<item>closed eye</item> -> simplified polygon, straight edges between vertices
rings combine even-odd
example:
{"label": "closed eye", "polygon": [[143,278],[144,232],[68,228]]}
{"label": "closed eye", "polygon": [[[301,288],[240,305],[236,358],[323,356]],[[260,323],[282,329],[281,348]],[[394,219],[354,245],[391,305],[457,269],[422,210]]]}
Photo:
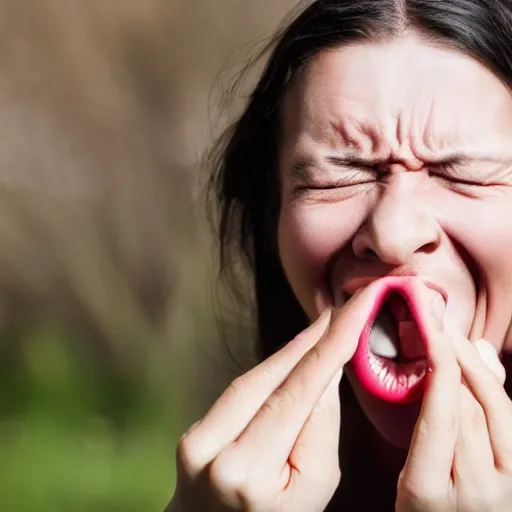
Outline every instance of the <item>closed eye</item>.
{"label": "closed eye", "polygon": [[354,186],[358,186],[366,184],[373,183],[377,180],[374,179],[367,179],[369,180],[349,181],[345,180],[339,181],[335,183],[325,184],[316,184],[306,185],[300,188],[304,189],[315,190],[332,190],[341,188],[345,188]]}
{"label": "closed eye", "polygon": [[341,169],[331,169],[329,173],[325,173],[332,175],[328,177],[319,176],[305,181],[300,188],[314,190],[331,190],[352,187],[372,183],[378,180],[378,178],[375,172],[368,168],[362,169]]}
{"label": "closed eye", "polygon": [[483,187],[491,185],[487,183],[478,182],[460,178],[449,174],[445,171],[441,172],[434,172],[430,171],[428,175],[445,180],[456,185],[467,187]]}

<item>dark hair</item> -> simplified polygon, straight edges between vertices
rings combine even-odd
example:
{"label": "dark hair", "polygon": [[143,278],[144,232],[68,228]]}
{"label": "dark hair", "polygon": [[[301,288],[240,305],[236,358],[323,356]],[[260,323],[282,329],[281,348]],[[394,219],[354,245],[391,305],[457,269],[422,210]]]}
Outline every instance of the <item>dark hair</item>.
{"label": "dark hair", "polygon": [[244,258],[249,267],[254,284],[260,357],[266,357],[304,328],[307,320],[289,285],[281,265],[276,242],[277,223],[280,209],[280,186],[277,167],[281,125],[280,119],[282,99],[292,81],[320,51],[361,41],[389,41],[409,31],[419,34],[431,43],[448,45],[474,57],[490,69],[509,86],[512,81],[512,0],[318,0],[309,4],[283,29],[275,35],[265,51],[271,53],[262,75],[243,113],[218,142],[211,156],[212,171],[210,189],[219,208],[219,232],[221,267],[222,273]]}

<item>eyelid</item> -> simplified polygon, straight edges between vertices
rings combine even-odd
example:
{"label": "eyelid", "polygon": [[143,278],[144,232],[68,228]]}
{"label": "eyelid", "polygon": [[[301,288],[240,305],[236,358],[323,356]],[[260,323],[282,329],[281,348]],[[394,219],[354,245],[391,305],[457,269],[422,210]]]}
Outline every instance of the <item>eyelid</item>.
{"label": "eyelid", "polygon": [[346,188],[356,186],[364,185],[365,184],[372,183],[376,180],[369,180],[365,181],[352,182],[352,183],[344,181],[343,182],[339,181],[331,184],[321,185],[311,185],[305,186],[302,188],[313,190],[332,190],[340,188]]}
{"label": "eyelid", "polygon": [[[472,181],[459,177],[453,175],[453,171],[456,166],[452,164],[448,163],[433,169],[435,170],[429,170],[429,175],[439,177],[447,180],[454,183],[464,186],[485,186],[485,184],[480,182]],[[449,173],[451,169],[452,173]]]}
{"label": "eyelid", "polygon": [[[298,191],[305,190],[333,190],[342,188],[346,188],[364,185],[378,181],[378,172],[376,168],[354,164],[355,165],[348,164],[340,165],[334,164],[332,167],[330,166],[322,172],[321,169],[316,169],[318,173],[313,173],[308,177],[297,180],[294,188]],[[336,169],[330,173],[330,177],[327,171],[330,167]]]}

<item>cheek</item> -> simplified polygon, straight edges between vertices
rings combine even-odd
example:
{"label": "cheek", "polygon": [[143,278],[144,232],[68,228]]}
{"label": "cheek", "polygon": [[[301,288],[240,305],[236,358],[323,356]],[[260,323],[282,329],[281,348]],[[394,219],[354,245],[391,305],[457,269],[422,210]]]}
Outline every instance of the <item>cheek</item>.
{"label": "cheek", "polygon": [[460,207],[451,211],[443,223],[445,231],[451,236],[459,241],[469,253],[474,260],[489,285],[496,285],[505,284],[496,282],[498,276],[505,277],[509,280],[512,276],[512,227],[507,220],[512,218],[512,200],[505,202],[494,199],[469,207]]}
{"label": "cheek", "polygon": [[501,345],[511,322],[512,314],[512,229],[507,219],[512,219],[512,198],[500,198],[494,197],[474,204],[465,203],[461,202],[458,208],[445,212],[444,229],[450,237],[457,241],[467,252],[470,259],[477,267],[477,277],[480,290],[478,300],[486,300],[485,323],[485,337]]}
{"label": "cheek", "polygon": [[331,204],[333,205],[291,206],[283,205],[279,221],[278,243],[281,261],[285,272],[295,294],[308,315],[312,318],[318,311],[320,303],[325,303],[326,296],[329,292],[326,277],[326,272],[333,257],[350,244],[352,238],[360,223],[360,215],[352,208],[348,208],[342,204]]}

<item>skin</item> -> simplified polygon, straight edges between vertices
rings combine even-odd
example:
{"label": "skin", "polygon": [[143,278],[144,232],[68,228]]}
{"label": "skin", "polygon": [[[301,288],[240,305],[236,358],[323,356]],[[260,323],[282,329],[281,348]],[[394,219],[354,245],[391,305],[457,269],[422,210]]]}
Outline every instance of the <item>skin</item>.
{"label": "skin", "polygon": [[[286,97],[284,108],[284,131],[281,157],[282,205],[279,226],[279,249],[287,276],[312,325],[269,358],[234,381],[202,419],[183,434],[177,450],[178,484],[168,512],[249,510],[253,512],[308,512],[329,510],[419,512],[509,511],[512,500],[512,404],[504,388],[505,370],[497,355],[511,345],[507,337],[512,317],[512,264],[507,256],[512,245],[512,232],[502,220],[512,214],[511,164],[507,141],[512,134],[512,98],[498,79],[478,62],[452,50],[429,46],[412,35],[387,45],[361,44],[319,54]],[[429,368],[423,401],[410,410],[371,401],[350,374],[350,364],[362,330],[382,288],[381,278],[391,276],[407,288],[424,324]],[[383,468],[378,466],[376,479],[347,480],[351,468],[340,468],[340,430],[353,424],[340,405],[339,386],[344,370],[350,378],[363,411],[383,441],[406,447],[400,475],[384,484],[392,490],[390,503],[373,483],[383,481]],[[453,151],[472,153],[462,166],[431,165],[432,160],[446,159]],[[362,430],[363,442],[350,448],[361,460],[375,448]],[[376,167],[339,165],[348,152],[355,158],[377,161]],[[444,312],[432,303],[433,284],[448,298]],[[370,507],[359,499],[372,495],[377,499]],[[344,481],[348,496],[336,494]],[[407,425],[397,435],[392,429],[403,422]],[[329,155],[339,159],[328,165]]]}
{"label": "skin", "polygon": [[[362,279],[393,275],[415,275],[438,286],[448,297],[444,326],[472,340],[486,338],[499,352],[510,346],[509,332],[512,316],[512,231],[505,219],[512,218],[512,101],[509,89],[481,63],[457,51],[429,45],[412,34],[389,44],[359,44],[319,54],[288,95],[284,107],[284,126],[281,156],[282,206],[279,227],[279,246],[282,263],[296,296],[312,320],[326,307],[343,306],[343,290],[358,288]],[[352,383],[368,418],[386,440],[403,447],[408,446],[419,410],[380,403],[362,391],[352,377]],[[468,162],[456,162],[452,156],[464,153]],[[354,160],[369,160],[368,165]]]}

